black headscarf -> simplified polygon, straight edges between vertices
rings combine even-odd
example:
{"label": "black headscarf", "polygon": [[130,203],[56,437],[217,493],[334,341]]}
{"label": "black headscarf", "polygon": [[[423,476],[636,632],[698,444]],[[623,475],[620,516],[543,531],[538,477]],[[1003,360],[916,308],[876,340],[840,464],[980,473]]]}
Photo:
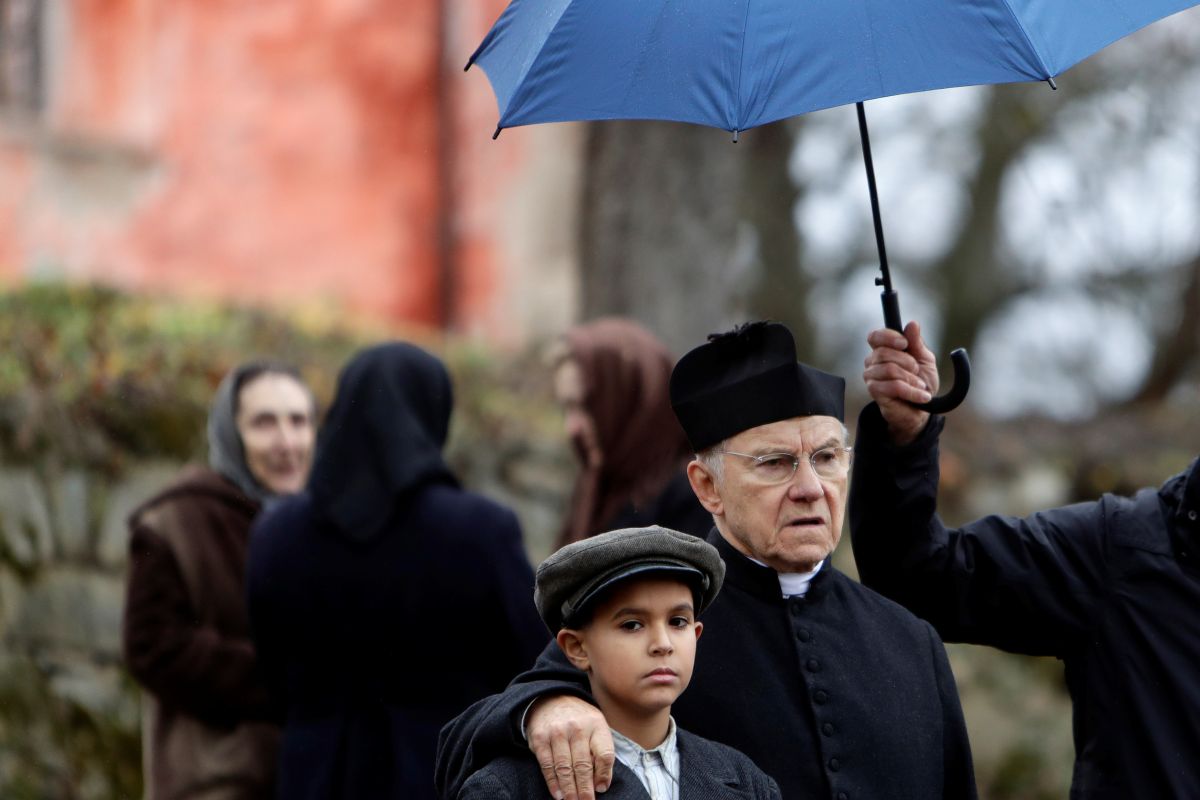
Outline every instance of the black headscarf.
{"label": "black headscarf", "polygon": [[449,375],[440,360],[412,344],[397,342],[374,346],[357,354],[340,373],[335,400],[320,432],[314,465],[308,486],[314,506],[332,532],[354,542],[367,542],[381,535],[403,497],[416,488],[434,482],[457,483],[441,456],[448,432],[453,400]]}

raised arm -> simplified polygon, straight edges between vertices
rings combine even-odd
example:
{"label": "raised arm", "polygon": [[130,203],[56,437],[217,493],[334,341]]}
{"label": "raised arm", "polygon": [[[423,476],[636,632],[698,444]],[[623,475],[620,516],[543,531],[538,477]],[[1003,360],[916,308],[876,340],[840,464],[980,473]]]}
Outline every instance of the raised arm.
{"label": "raised arm", "polygon": [[1060,655],[1082,640],[1096,619],[1094,611],[1106,585],[1104,514],[1101,502],[1086,503],[1040,512],[1024,518],[990,515],[956,529],[947,527],[935,512],[939,477],[937,439],[944,421],[934,417],[914,441],[901,447],[892,443],[879,407],[872,403],[860,415],[849,504],[852,542],[861,582],[899,602],[934,625],[943,639],[985,644],[1027,654]]}

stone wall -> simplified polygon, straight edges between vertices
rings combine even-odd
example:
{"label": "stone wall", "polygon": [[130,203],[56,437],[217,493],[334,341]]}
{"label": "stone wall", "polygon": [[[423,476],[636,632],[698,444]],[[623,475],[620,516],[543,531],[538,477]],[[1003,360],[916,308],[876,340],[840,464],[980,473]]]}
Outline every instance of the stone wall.
{"label": "stone wall", "polygon": [[120,624],[123,604],[127,533],[123,521],[134,506],[167,482],[179,465],[170,462],[154,461],[133,465],[123,476],[74,469],[55,470],[40,466],[0,467],[0,707],[0,794],[7,798],[131,798],[139,795],[138,693],[120,664]]}
{"label": "stone wall", "polygon": [[[122,666],[120,636],[128,537],[125,520],[134,508],[171,480],[182,464],[169,460],[132,462],[119,476],[77,468],[54,470],[44,465],[0,468],[0,797],[10,800],[25,798],[92,798],[108,800],[140,797],[139,742],[139,691]],[[513,507],[522,521],[533,563],[548,553],[572,475],[569,453],[551,444],[527,443],[517,447],[470,448],[451,454],[468,484]]]}

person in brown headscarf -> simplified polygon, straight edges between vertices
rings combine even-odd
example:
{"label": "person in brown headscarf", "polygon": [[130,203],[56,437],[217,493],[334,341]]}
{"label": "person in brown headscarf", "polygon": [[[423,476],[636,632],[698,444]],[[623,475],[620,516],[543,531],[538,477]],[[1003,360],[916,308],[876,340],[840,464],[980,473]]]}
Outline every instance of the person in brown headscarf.
{"label": "person in brown headscarf", "polygon": [[683,470],[693,453],[669,403],[668,384],[674,360],[663,344],[643,326],[626,319],[604,318],[572,327],[553,352],[555,394],[565,413],[565,427],[581,466],[558,547],[612,529],[656,524],[704,537],[713,524],[711,515],[698,503]]}

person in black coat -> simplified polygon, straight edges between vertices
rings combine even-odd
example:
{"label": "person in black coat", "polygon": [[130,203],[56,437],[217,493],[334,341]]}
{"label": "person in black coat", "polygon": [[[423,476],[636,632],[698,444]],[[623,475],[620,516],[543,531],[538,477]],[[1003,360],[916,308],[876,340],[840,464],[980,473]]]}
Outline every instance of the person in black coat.
{"label": "person in black coat", "polygon": [[473,701],[498,690],[536,657],[548,638],[531,601],[533,574],[522,548],[519,524],[510,510],[461,488],[442,459],[452,406],[451,382],[441,361],[413,345],[396,342],[367,349],[353,358],[340,375],[336,397],[321,434],[307,491],[274,505],[257,523],[251,537],[247,581],[251,623],[261,665],[286,706],[278,776],[279,797],[294,800],[432,798],[436,736],[441,726]]}
{"label": "person in black coat", "polygon": [[[850,461],[842,421],[844,380],[797,363],[791,334],[783,325],[755,323],[717,337],[684,356],[674,369],[670,387],[672,404],[698,456],[687,466],[691,486],[716,523],[708,538],[728,565],[723,592],[708,610],[692,683],[671,711],[682,728],[742,751],[777,782],[784,798],[959,800],[976,797],[970,750],[958,696],[943,645],[932,628],[897,605],[844,576],[827,561],[840,536]],[[611,748],[600,713],[589,704],[585,676],[549,647],[532,670],[518,677],[505,692],[478,702],[442,731],[436,778],[443,797],[451,797],[472,773],[493,758],[532,748],[541,764],[552,766],[566,798],[591,800],[611,779]]]}
{"label": "person in black coat", "polygon": [[903,335],[885,330],[872,332],[868,340],[873,349],[863,376],[876,403],[867,407],[860,416],[856,464],[849,508],[854,551],[863,581],[933,623],[944,639],[989,645],[1017,653],[1061,658],[1073,703],[1075,763],[1070,797],[1080,800],[1123,799],[1190,800],[1200,796],[1200,594],[1200,460],[1158,488],[1147,488],[1130,498],[1106,495],[1098,500],[1042,511],[1024,518],[990,516],[950,529],[937,517],[938,439],[945,422],[909,406],[937,392],[937,368],[914,323]]}

